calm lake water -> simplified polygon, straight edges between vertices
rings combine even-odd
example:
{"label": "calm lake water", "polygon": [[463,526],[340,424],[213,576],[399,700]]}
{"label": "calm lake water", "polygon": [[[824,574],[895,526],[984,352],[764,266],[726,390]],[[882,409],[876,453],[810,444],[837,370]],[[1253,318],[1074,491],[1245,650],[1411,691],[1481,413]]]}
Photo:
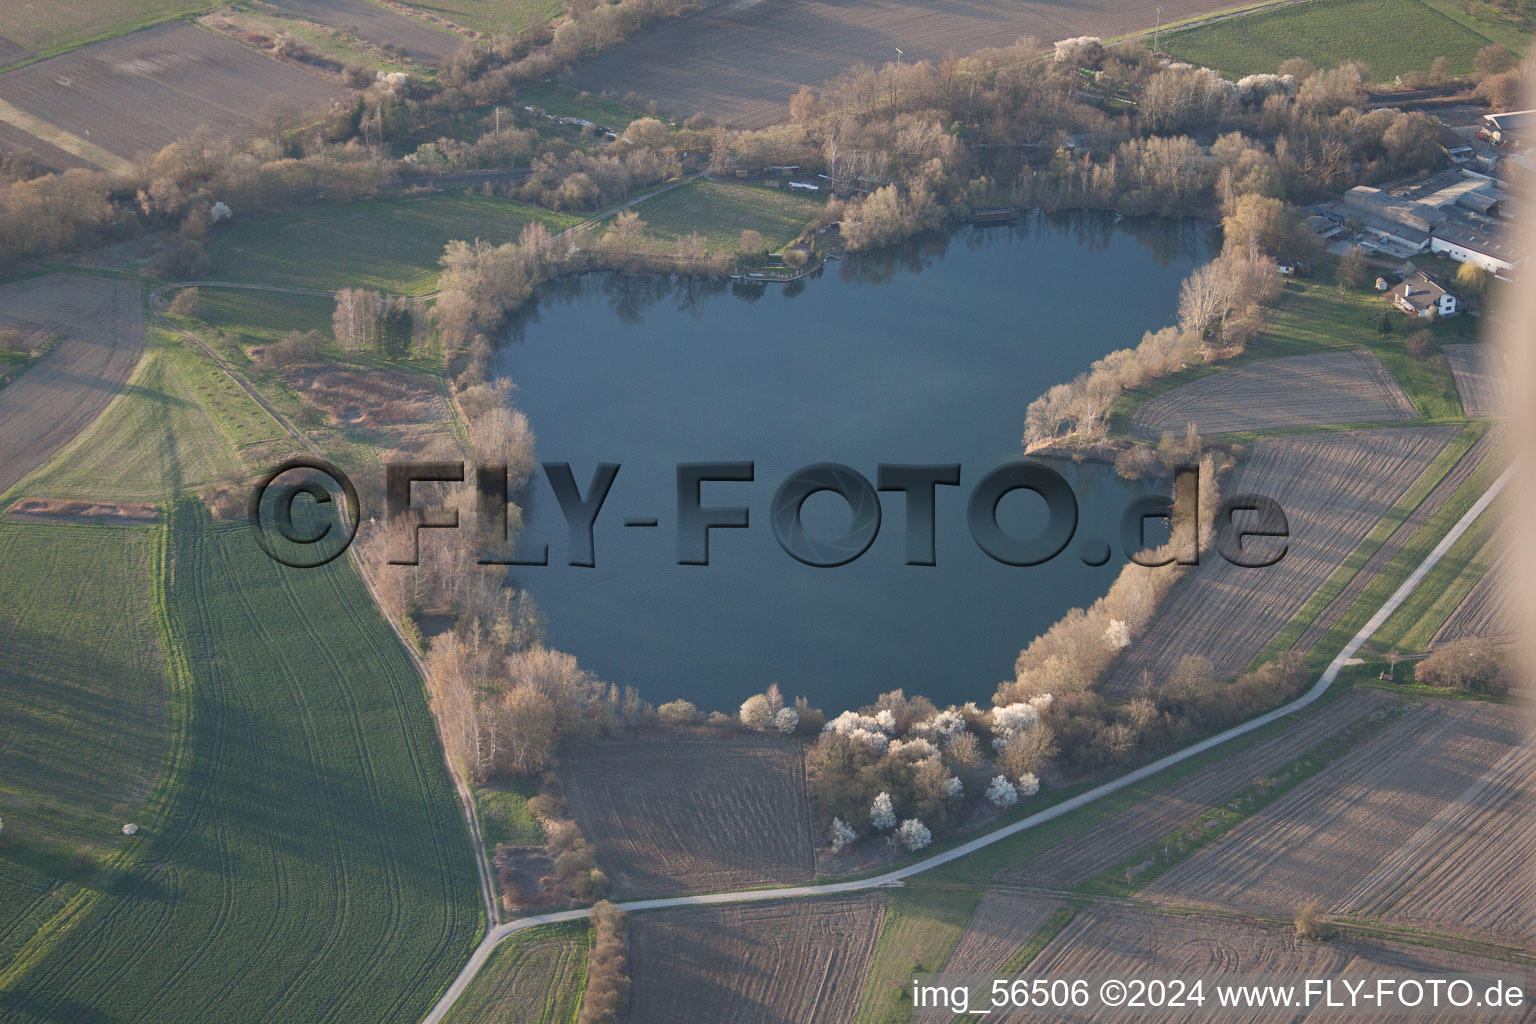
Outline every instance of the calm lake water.
{"label": "calm lake water", "polygon": [[[1100,597],[1124,562],[1117,539],[1110,563],[1091,569],[1078,557],[1081,538],[1116,539],[1120,513],[1145,488],[1124,483],[1105,466],[1064,467],[1081,507],[1077,539],[1048,564],[1020,569],[994,562],[973,542],[964,515],[972,486],[992,469],[1019,456],[1025,406],[1046,389],[1085,370],[1094,359],[1172,321],[1180,280],[1213,254],[1209,226],[1196,222],[1111,222],[1102,216],[1032,217],[1016,228],[969,229],[830,265],[818,279],[763,289],[596,275],[556,285],[510,329],[496,368],[518,384],[513,400],[532,421],[540,460],[567,462],[584,493],[599,461],[622,464],[595,528],[595,568],[567,566],[566,526],[549,484],[540,472],[522,498],[528,522],[520,553],[549,544],[550,566],[516,570],[548,619],[548,641],[609,682],[636,686],[653,703],[684,697],[706,709],[729,709],[772,682],[835,713],[897,686],[939,701],[986,700],[1011,670],[1019,649],[1068,609]],[[812,568],[793,559],[776,541],[767,513],[776,487],[797,468],[815,462],[843,463],[875,482],[879,463],[961,463],[961,485],[936,489],[937,566],[907,566],[905,497],[884,492],[880,534],[862,558],[838,568]],[[749,528],[711,530],[709,566],[677,565],[677,462],[754,461],[754,482],[704,484],[703,505],[749,507]],[[998,520],[1020,538],[1040,532],[1045,504],[1026,491],[1003,498]],[[813,536],[836,535],[851,518],[841,498],[823,492],[806,501],[804,522]],[[656,517],[657,528],[625,527],[625,518]]]}

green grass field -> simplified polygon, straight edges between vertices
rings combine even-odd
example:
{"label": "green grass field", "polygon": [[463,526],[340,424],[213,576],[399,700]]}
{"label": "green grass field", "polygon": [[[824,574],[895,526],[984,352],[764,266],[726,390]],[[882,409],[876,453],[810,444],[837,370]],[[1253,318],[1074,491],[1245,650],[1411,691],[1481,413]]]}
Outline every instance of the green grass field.
{"label": "green grass field", "polygon": [[7,597],[0,606],[0,704],[6,711],[0,718],[0,861],[56,855],[60,862],[81,847],[107,851],[122,843],[121,825],[142,816],[162,763],[166,736],[165,691],[152,600],[156,567],[155,529],[43,523],[4,518],[0,520],[0,556],[7,568]]}
{"label": "green grass field", "polygon": [[467,957],[483,925],[471,848],[444,765],[419,678],[346,559],[311,570],[286,569],[259,552],[245,523],[215,525],[195,501],[183,501],[168,524],[170,561],[161,628],[173,677],[172,719],[185,722],[173,782],[156,793],[160,803],[137,838],[142,855],[109,886],[73,901],[0,977],[0,1017],[13,1022],[151,1020],[167,1024],[224,1020],[418,1022]]}
{"label": "green grass field", "polygon": [[514,935],[497,947],[445,1020],[451,1024],[575,1024],[585,983],[587,954],[591,943],[591,928],[582,921],[558,925],[547,925]]}
{"label": "green grass field", "polygon": [[54,0],[47,3],[6,3],[0,23],[0,35],[28,47],[40,56],[46,56],[99,40],[121,35],[168,20],[210,10],[219,5],[211,0]]}
{"label": "green grass field", "polygon": [[539,784],[533,779],[518,779],[510,781],[490,783],[473,787],[483,839],[489,850],[500,844],[515,846],[543,845],[547,838],[543,827],[528,807],[528,800],[538,792]]}
{"label": "green grass field", "polygon": [[981,891],[926,885],[920,878],[891,893],[854,1024],[891,1024],[912,1019],[910,988],[914,972],[939,972],[962,934],[981,897]]}
{"label": "green grass field", "polygon": [[411,199],[386,199],[309,207],[299,212],[251,219],[235,226],[220,239],[208,279],[267,284],[329,291],[356,286],[399,294],[422,295],[435,289],[443,248],[448,241],[481,239],[497,244],[516,240],[524,225],[541,220],[555,233],[580,222],[580,218],[474,192],[456,192]]}
{"label": "green grass field", "polygon": [[1309,3],[1234,18],[1164,36],[1162,47],[1177,58],[1212,67],[1233,79],[1255,73],[1274,73],[1285,59],[1299,55],[1322,67],[1334,67],[1348,60],[1363,60],[1371,66],[1374,80],[1390,82],[1396,75],[1412,71],[1427,71],[1438,56],[1448,57],[1456,73],[1469,73],[1477,50],[1497,41],[1523,51],[1519,28],[1493,14],[1477,19],[1463,13],[1455,3],[1433,3],[1422,0],[1315,0]]}
{"label": "green grass field", "polygon": [[759,231],[768,250],[778,250],[794,240],[819,214],[822,202],[805,196],[772,188],[718,183],[700,180],[670,190],[643,202],[633,208],[647,224],[646,234],[670,242],[695,230],[702,235],[711,251],[739,253],[741,232],[748,229]]}
{"label": "green grass field", "polygon": [[281,437],[281,430],[220,370],[173,333],[152,325],[146,328],[146,352],[135,374],[102,416],[71,445],[15,486],[12,496],[159,502],[171,494],[243,468],[233,439],[249,444]]}
{"label": "green grass field", "polygon": [[562,0],[457,0],[406,0],[406,6],[448,21],[461,28],[490,35],[522,33],[531,25],[547,22],[562,13],[564,6]]}
{"label": "green grass field", "polygon": [[0,820],[0,1009],[7,966],[62,909],[112,883],[110,868],[133,842],[120,834],[123,823],[147,820],[151,794],[162,769],[167,741],[166,689],[153,602],[160,549],[158,529],[36,523],[0,519],[0,553],[8,567],[8,599],[0,604],[0,707]]}
{"label": "green grass field", "polygon": [[520,105],[531,105],[557,117],[578,117],[621,133],[637,118],[648,116],[645,112],[595,94],[585,92],[555,83],[536,83],[518,89],[514,100]]}

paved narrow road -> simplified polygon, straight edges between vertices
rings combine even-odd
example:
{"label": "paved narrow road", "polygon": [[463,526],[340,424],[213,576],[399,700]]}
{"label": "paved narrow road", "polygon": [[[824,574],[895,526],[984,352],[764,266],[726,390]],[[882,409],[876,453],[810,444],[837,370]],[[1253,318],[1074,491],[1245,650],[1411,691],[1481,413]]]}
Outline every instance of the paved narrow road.
{"label": "paved narrow road", "polygon": [[[1315,684],[1296,699],[1265,714],[1224,731],[1039,812],[930,857],[874,877],[844,882],[633,901],[616,904],[623,911],[639,911],[829,895],[897,886],[906,879],[957,860],[1004,839],[1039,826],[1311,705],[1331,687],[1344,667],[1506,487],[1515,471],[1513,467],[1505,470],[1326,667]],[[439,1024],[460,997],[498,944],[515,933],[541,925],[583,919],[591,913],[586,908],[519,918],[491,928],[456,979],[422,1023]]]}

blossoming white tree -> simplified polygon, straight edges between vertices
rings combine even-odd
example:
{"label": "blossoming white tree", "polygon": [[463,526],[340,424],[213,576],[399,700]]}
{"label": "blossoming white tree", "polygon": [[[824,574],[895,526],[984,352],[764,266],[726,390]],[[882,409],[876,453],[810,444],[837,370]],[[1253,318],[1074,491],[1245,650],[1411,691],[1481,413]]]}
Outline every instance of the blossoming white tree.
{"label": "blossoming white tree", "polygon": [[1038,793],[1040,787],[1040,783],[1038,777],[1031,773],[1025,773],[1019,779],[1017,788],[1020,795],[1024,797],[1029,797]]}
{"label": "blossoming white tree", "polygon": [[987,799],[1002,810],[1014,805],[1018,799],[1018,792],[1015,786],[1003,775],[998,775],[991,780],[986,792]]}
{"label": "blossoming white tree", "polygon": [[1033,727],[1039,721],[1039,710],[1031,704],[1020,702],[993,709],[992,722],[993,731],[1001,737]]}
{"label": "blossoming white tree", "polygon": [[831,828],[831,848],[838,853],[845,848],[857,838],[857,833],[851,826],[838,817],[834,817]]}
{"label": "blossoming white tree", "polygon": [[874,798],[871,806],[870,821],[871,827],[879,831],[888,831],[896,825],[896,818],[892,799],[889,793],[883,791]]}
{"label": "blossoming white tree", "polygon": [[771,727],[773,718],[771,708],[767,697],[762,694],[755,694],[747,699],[740,707],[739,718],[742,724],[754,730],[763,731]]}
{"label": "blossoming white tree", "polygon": [[896,840],[908,851],[915,852],[925,848],[931,844],[932,837],[929,828],[922,823],[920,819],[914,817],[904,820],[896,830]]}
{"label": "blossoming white tree", "polygon": [[781,707],[774,716],[773,721],[774,727],[780,732],[786,734],[793,733],[798,726],[799,720],[799,713],[794,707]]}
{"label": "blossoming white tree", "polygon": [[1113,650],[1121,650],[1129,646],[1131,642],[1130,632],[1127,623],[1119,619],[1111,619],[1105,629],[1104,638],[1107,645]]}

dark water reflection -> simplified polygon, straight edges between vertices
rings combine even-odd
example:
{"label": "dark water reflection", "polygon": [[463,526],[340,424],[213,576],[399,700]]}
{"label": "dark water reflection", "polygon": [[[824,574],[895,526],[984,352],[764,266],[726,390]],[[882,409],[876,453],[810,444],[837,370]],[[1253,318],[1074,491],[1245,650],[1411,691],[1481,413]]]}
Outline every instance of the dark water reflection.
{"label": "dark water reflection", "polygon": [[[550,544],[552,566],[519,571],[549,619],[550,640],[607,680],[636,685],[653,702],[685,697],[707,708],[730,708],[771,682],[833,710],[855,705],[898,685],[945,701],[988,698],[1023,644],[1069,609],[1102,595],[1121,562],[1090,569],[1077,557],[1077,542],[1048,565],[1015,569],[990,560],[971,539],[963,517],[971,486],[996,465],[1017,457],[1025,407],[1038,393],[1085,370],[1094,359],[1172,321],[1180,279],[1212,253],[1209,227],[1199,222],[1113,221],[1098,214],[1027,218],[1019,227],[933,234],[899,247],[834,263],[813,280],[773,287],[598,275],[557,283],[513,325],[496,361],[537,433],[540,459],[569,462],[584,489],[597,461],[623,464],[597,524],[595,569],[568,567],[565,523],[542,477],[525,498],[529,545]],[[766,516],[774,490],[795,468],[820,460],[844,463],[874,480],[878,463],[962,463],[962,486],[938,488],[936,567],[905,566],[905,509],[901,494],[885,494],[881,534],[862,559],[834,570],[806,567],[779,548]],[[704,505],[748,506],[751,528],[712,532],[710,566],[677,566],[675,464],[711,460],[754,461],[755,482],[705,484]],[[1066,467],[1082,509],[1078,537],[1113,538],[1121,512],[1138,492],[1102,466]],[[1039,531],[1043,504],[1023,492],[1003,500],[1003,524],[1021,536]],[[824,493],[806,502],[807,527],[832,532],[849,519],[845,504]],[[658,517],[659,528],[625,528],[625,517]]]}

